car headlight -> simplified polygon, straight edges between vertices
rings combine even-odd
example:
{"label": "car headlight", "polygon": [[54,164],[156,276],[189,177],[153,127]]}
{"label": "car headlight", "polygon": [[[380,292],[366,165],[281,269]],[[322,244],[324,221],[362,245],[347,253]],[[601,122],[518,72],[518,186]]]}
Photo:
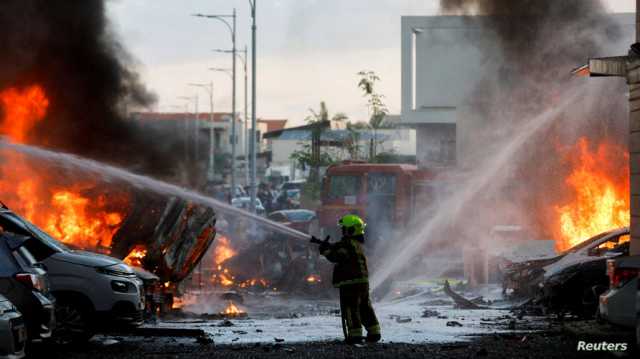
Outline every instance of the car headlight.
{"label": "car headlight", "polygon": [[0,303],[0,315],[11,312],[15,312],[16,310],[15,306],[10,302],[8,301],[3,301],[1,302]]}
{"label": "car headlight", "polygon": [[131,267],[123,263],[117,264],[105,267],[99,267],[95,269],[100,273],[108,275],[126,277],[136,277],[135,273]]}

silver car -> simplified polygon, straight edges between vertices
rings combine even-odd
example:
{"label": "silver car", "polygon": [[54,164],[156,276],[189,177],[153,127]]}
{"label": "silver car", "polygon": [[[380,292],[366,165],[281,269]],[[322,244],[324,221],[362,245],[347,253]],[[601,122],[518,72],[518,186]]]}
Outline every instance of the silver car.
{"label": "silver car", "polygon": [[12,303],[0,294],[0,359],[18,359],[24,357],[24,351],[27,338],[27,331],[21,314]]}
{"label": "silver car", "polygon": [[636,325],[638,320],[636,304],[638,293],[638,275],[640,271],[640,256],[629,256],[607,260],[607,273],[610,279],[610,283],[608,291],[601,295],[598,309],[600,318],[617,325],[632,328]]}

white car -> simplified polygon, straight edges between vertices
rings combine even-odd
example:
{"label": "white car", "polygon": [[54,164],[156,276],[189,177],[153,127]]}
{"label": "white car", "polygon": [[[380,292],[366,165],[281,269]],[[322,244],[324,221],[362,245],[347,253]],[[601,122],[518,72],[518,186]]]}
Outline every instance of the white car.
{"label": "white car", "polygon": [[0,295],[0,359],[17,359],[25,357],[25,346],[27,339],[27,333],[25,324],[21,314],[13,304],[7,299],[4,296]]}
{"label": "white car", "polygon": [[615,259],[611,259],[607,261],[607,270],[610,280],[610,285],[608,290],[600,296],[598,312],[600,318],[614,324],[630,328],[635,328],[639,319],[637,312],[636,304],[638,293],[638,277],[640,270],[640,256],[628,256]]}
{"label": "white car", "polygon": [[54,335],[60,342],[84,341],[91,338],[95,332],[116,327],[130,327],[139,325],[143,323],[144,298],[143,285],[131,267],[120,260],[107,256],[84,251],[73,250],[53,238],[37,227],[3,207],[0,211],[0,224],[4,229],[30,237],[24,245],[36,259],[46,267],[50,283],[50,289],[56,300],[55,310],[57,323]]}

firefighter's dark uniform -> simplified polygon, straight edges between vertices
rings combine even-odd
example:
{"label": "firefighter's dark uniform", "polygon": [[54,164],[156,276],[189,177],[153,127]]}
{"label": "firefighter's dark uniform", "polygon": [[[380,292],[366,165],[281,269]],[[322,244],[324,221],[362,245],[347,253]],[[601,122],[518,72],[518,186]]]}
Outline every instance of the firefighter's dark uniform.
{"label": "firefighter's dark uniform", "polygon": [[367,332],[367,340],[376,341],[380,339],[380,326],[370,300],[367,262],[362,247],[364,240],[363,234],[354,236],[344,236],[341,241],[333,244],[323,243],[319,249],[321,254],[331,262],[336,263],[333,273],[333,285],[339,289],[342,315],[347,328],[346,333],[346,341],[357,341],[363,338],[363,324]]}

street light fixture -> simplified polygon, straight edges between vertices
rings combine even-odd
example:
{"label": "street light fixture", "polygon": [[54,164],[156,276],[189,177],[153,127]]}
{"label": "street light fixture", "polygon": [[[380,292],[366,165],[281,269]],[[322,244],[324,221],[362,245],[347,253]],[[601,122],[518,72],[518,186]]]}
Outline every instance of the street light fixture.
{"label": "street light fixture", "polygon": [[[235,7],[232,14],[194,14],[191,16],[213,19],[220,21],[225,24],[230,32],[232,44],[232,133],[231,137],[232,141],[232,152],[231,175],[231,182],[232,194],[235,193],[236,184],[235,179],[236,144],[236,80],[236,21],[237,17]],[[233,19],[231,23],[227,20],[229,18]]]}

